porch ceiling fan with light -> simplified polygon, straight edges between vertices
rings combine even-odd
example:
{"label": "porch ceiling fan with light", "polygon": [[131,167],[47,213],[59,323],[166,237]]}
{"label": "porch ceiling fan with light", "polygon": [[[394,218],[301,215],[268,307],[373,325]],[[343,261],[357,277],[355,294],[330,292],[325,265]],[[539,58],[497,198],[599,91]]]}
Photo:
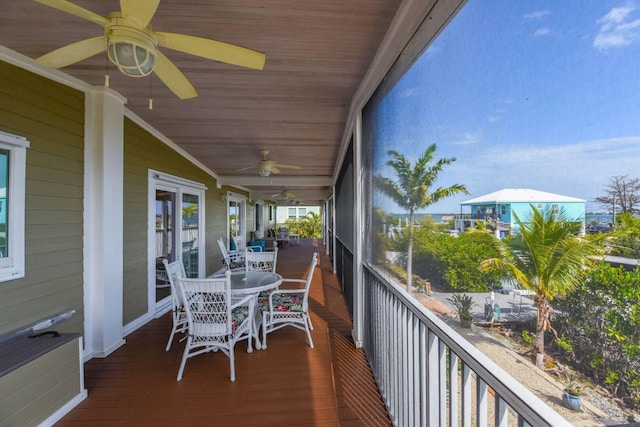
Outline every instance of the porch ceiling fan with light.
{"label": "porch ceiling fan with light", "polygon": [[267,177],[271,175],[272,173],[277,174],[281,173],[280,169],[302,169],[300,166],[284,164],[277,163],[267,158],[269,153],[266,149],[262,151],[263,159],[258,163],[238,170],[243,171],[251,169],[257,169],[260,176]]}
{"label": "porch ceiling fan with light", "polygon": [[189,35],[155,31],[149,26],[161,0],[120,0],[120,11],[111,13],[104,17],[65,0],[33,0],[35,1],[94,23],[104,28],[104,35],[79,41],[65,46],[48,53],[36,59],[39,64],[58,69],[86,59],[106,50],[109,60],[124,74],[131,77],[145,77],[153,72],[179,99],[186,99],[198,96],[197,91],[178,67],[161,52],[158,47],[167,48],[212,60],[258,70],[264,69],[265,53],[228,43]]}
{"label": "porch ceiling fan with light", "polygon": [[289,192],[286,188],[281,191],[281,192],[271,195],[272,198],[277,198],[287,200],[292,200],[296,198],[296,194]]}

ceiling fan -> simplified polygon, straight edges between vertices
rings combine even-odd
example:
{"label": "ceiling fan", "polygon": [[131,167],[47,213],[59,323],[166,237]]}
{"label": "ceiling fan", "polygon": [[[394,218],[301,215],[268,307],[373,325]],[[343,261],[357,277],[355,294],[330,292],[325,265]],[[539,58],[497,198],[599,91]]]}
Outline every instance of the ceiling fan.
{"label": "ceiling fan", "polygon": [[277,174],[281,173],[280,169],[301,169],[300,166],[284,164],[277,163],[267,158],[269,151],[265,150],[262,151],[263,159],[258,162],[260,163],[240,169],[238,171],[242,171],[251,169],[256,168],[260,176],[267,177],[271,175],[271,173]]}
{"label": "ceiling fan", "polygon": [[276,198],[287,200],[292,200],[296,198],[296,194],[292,193],[285,189],[284,189],[280,192],[272,195],[269,197]]}
{"label": "ceiling fan", "polygon": [[198,96],[197,91],[182,72],[157,48],[162,47],[217,61],[259,70],[263,69],[265,61],[264,53],[228,43],[189,35],[154,31],[149,24],[159,6],[160,0],[120,0],[121,11],[111,13],[104,17],[65,0],[33,0],[35,1],[94,23],[104,28],[104,35],[79,41],[52,51],[36,59],[38,63],[56,69],[65,67],[93,56],[106,50],[109,60],[116,65],[123,74],[133,77],[145,77],[153,72],[179,99],[186,99]]}

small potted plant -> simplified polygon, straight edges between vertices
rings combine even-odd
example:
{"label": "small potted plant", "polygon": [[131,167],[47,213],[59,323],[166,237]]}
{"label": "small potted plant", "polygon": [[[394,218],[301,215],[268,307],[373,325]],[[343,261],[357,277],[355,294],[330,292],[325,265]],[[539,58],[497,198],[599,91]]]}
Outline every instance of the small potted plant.
{"label": "small potted plant", "polygon": [[581,397],[583,391],[581,386],[575,379],[572,375],[567,375],[567,381],[564,389],[562,395],[562,401],[564,406],[574,410],[580,410],[582,404]]}
{"label": "small potted plant", "polygon": [[475,305],[471,296],[466,294],[453,294],[452,297],[447,299],[454,307],[462,327],[467,328],[471,328],[473,318],[471,310]]}

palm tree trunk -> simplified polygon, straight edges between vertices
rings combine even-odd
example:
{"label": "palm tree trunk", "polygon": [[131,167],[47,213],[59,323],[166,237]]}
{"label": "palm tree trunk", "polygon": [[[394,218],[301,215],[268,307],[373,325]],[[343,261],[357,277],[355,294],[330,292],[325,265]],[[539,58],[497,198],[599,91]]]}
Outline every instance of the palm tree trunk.
{"label": "palm tree trunk", "polygon": [[406,282],[407,286],[407,292],[411,293],[412,287],[412,262],[413,240],[413,226],[414,214],[411,209],[409,215],[408,234],[408,238],[407,261],[407,278]]}
{"label": "palm tree trunk", "polygon": [[543,296],[536,296],[537,315],[536,330],[534,349],[536,356],[535,364],[540,369],[544,369],[544,338],[547,327],[549,321],[548,317],[550,312],[548,300]]}
{"label": "palm tree trunk", "polygon": [[412,254],[413,240],[413,236],[411,232],[410,231],[408,244],[407,265],[407,278],[406,282],[407,286],[407,292],[411,293],[412,285]]}

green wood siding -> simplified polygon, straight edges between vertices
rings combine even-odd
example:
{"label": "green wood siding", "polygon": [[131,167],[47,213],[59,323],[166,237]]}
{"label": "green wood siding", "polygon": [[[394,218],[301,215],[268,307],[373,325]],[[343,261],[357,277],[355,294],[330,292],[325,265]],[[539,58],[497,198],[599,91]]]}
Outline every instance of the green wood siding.
{"label": "green wood siding", "polygon": [[80,382],[79,339],[76,338],[0,378],[0,426],[35,426],[39,425],[61,407],[81,393]]}
{"label": "green wood siding", "polygon": [[84,97],[83,93],[0,61],[0,130],[25,137],[31,142],[27,153],[27,165],[25,210],[25,278],[0,283],[0,334],[11,331],[67,308],[76,309],[75,317],[55,327],[58,331],[83,333],[83,193],[84,161]]}
{"label": "green wood siding", "polygon": [[225,189],[218,189],[214,179],[171,148],[130,120],[126,119],[124,133],[124,248],[123,252],[124,274],[124,293],[123,324],[128,324],[147,312],[148,285],[147,280],[147,240],[148,220],[147,216],[148,184],[148,170],[152,169],[204,184],[208,189],[205,193],[205,236],[206,266],[207,274],[221,268],[220,255],[216,242],[217,237],[224,235],[226,228],[226,205],[220,200]]}

